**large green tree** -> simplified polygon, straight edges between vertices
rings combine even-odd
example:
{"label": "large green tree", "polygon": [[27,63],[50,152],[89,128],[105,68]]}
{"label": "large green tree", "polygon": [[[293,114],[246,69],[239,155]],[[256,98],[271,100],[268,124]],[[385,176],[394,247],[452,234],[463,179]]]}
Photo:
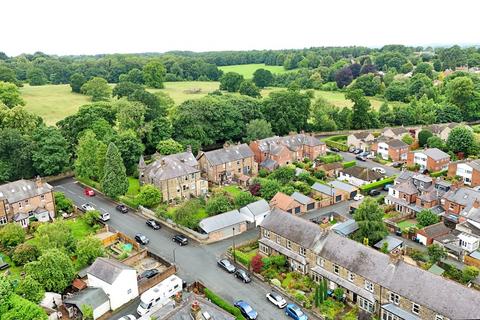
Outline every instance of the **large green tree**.
{"label": "large green tree", "polygon": [[21,96],[20,92],[17,86],[13,83],[0,81],[0,102],[2,102],[6,106],[10,108],[12,108],[18,105],[22,105],[21,106],[25,105],[25,102]]}
{"label": "large green tree", "polygon": [[42,285],[45,290],[61,293],[70,285],[74,278],[75,272],[72,261],[70,259],[65,253],[57,249],[51,249],[47,251],[36,261],[28,263],[25,267],[26,273]]}
{"label": "large green tree", "polygon": [[170,138],[170,139],[159,141],[156,148],[158,152],[162,155],[169,155],[179,153],[184,151],[184,146],[176,141]]}
{"label": "large green tree", "polygon": [[273,82],[274,78],[272,73],[268,70],[261,68],[256,70],[253,74],[253,81],[258,88],[264,88],[271,85]]}
{"label": "large green tree", "polygon": [[27,75],[29,84],[32,86],[39,86],[47,84],[48,80],[47,76],[46,75],[42,69],[34,67],[29,70]]}
{"label": "large green tree", "polygon": [[8,306],[6,312],[0,312],[0,320],[47,320],[48,318],[47,314],[41,307],[34,303],[28,300],[23,298],[16,294],[10,296],[8,302]]}
{"label": "large green tree", "polygon": [[34,279],[29,275],[26,275],[20,282],[18,286],[15,291],[20,296],[36,304],[40,303],[44,297],[45,291],[39,282]]}
{"label": "large green tree", "polygon": [[166,70],[164,66],[161,62],[156,60],[152,60],[146,64],[143,68],[143,78],[147,86],[154,88],[162,88],[164,87],[163,83],[166,75]]}
{"label": "large green tree", "polygon": [[383,221],[383,216],[384,212],[375,199],[367,197],[362,202],[357,210],[355,210],[353,217],[357,223],[359,228],[355,234],[355,238],[359,241],[364,241],[364,239],[368,239],[368,244],[373,245],[384,238],[388,234],[388,230]]}
{"label": "large green tree", "polygon": [[139,138],[136,133],[131,130],[127,130],[119,134],[115,140],[115,144],[119,151],[120,151],[123,162],[128,174],[134,174],[135,170],[141,155],[142,155],[144,150],[144,146]]}
{"label": "large green tree", "polygon": [[443,246],[441,246],[437,244],[433,244],[427,247],[427,252],[429,259],[432,264],[434,264],[447,257],[447,253]]}
{"label": "large green tree", "polygon": [[43,124],[42,118],[37,115],[33,113],[28,111],[25,107],[21,106],[16,106],[10,109],[0,105],[0,128],[6,128],[15,129],[19,130],[22,134],[30,136],[35,129]]}
{"label": "large green tree", "polygon": [[239,93],[243,95],[249,96],[255,98],[261,97],[260,91],[253,81],[251,80],[243,80],[240,85],[239,89]]}
{"label": "large green tree", "polygon": [[243,81],[244,81],[244,77],[241,75],[237,73],[233,72],[226,72],[220,79],[220,90],[225,90],[229,92],[235,92],[239,91],[240,86]]}
{"label": "large green tree", "polygon": [[416,217],[418,224],[419,228],[422,228],[439,222],[440,220],[439,216],[435,214],[435,213],[428,209],[424,209],[417,213]]}
{"label": "large green tree", "polygon": [[86,80],[83,74],[79,73],[74,73],[70,78],[70,84],[72,92],[79,93],[81,92],[81,88],[86,81]]}
{"label": "large green tree", "polygon": [[353,129],[364,129],[372,127],[371,106],[370,101],[364,96],[363,91],[359,89],[354,89],[356,90],[351,90],[346,93],[345,97],[353,102],[353,108],[352,121],[351,119]]}
{"label": "large green tree", "polygon": [[361,89],[367,97],[368,96],[374,96],[380,93],[381,87],[381,82],[380,78],[370,73],[361,76],[356,79],[351,85],[352,90],[353,89]]}
{"label": "large green tree", "polygon": [[10,223],[0,228],[0,244],[4,246],[5,247],[15,247],[25,241],[26,234],[25,229],[20,226],[19,224],[14,223]]}
{"label": "large green tree", "polygon": [[423,147],[427,144],[427,140],[431,137],[433,136],[433,134],[430,130],[426,129],[422,129],[419,133],[418,136],[419,146],[422,147]]}
{"label": "large green tree", "polygon": [[21,134],[21,132],[15,129],[0,129],[0,181],[12,181],[24,178],[30,178],[34,175],[32,162],[31,159],[31,152],[32,146],[30,138]]}
{"label": "large green tree", "polygon": [[35,170],[41,175],[54,175],[63,172],[70,162],[70,156],[68,152],[68,146],[67,142],[58,129],[54,127],[39,127],[32,134],[33,145],[32,154],[32,160]]}
{"label": "large green tree", "polygon": [[145,106],[141,103],[137,102],[131,102],[124,100],[120,100],[117,104],[117,115],[116,113],[118,128],[121,131],[133,130],[138,136],[142,136],[144,132],[145,116],[146,110]]}
{"label": "large green tree", "polygon": [[273,136],[273,133],[272,128],[270,123],[263,119],[254,119],[249,122],[246,127],[246,135],[244,139],[244,141],[249,142],[255,140],[263,139],[269,137]]}
{"label": "large green tree", "polygon": [[92,264],[96,258],[101,257],[105,255],[105,251],[102,242],[97,237],[90,236],[78,241],[75,252],[76,254],[78,263],[83,267]]}
{"label": "large green tree", "polygon": [[478,147],[474,134],[471,129],[464,126],[455,126],[450,133],[447,140],[447,146],[449,150],[455,153],[462,152],[466,155],[474,154],[477,151]]}
{"label": "large green tree", "polygon": [[137,197],[138,202],[139,201],[140,205],[144,206],[148,208],[151,208],[161,203],[162,201],[162,194],[158,188],[153,185],[149,184],[146,184],[140,188],[140,192]]}
{"label": "large green tree", "polygon": [[99,77],[94,77],[83,84],[81,88],[82,93],[91,97],[92,101],[109,101],[112,91],[111,87],[109,86],[107,81],[103,78]]}
{"label": "large green tree", "polygon": [[102,190],[107,196],[115,198],[126,193],[128,189],[129,183],[126,175],[126,171],[120,152],[114,143],[110,143],[107,150],[104,172],[102,180]]}
{"label": "large green tree", "polygon": [[38,245],[39,249],[43,252],[47,251],[50,249],[56,249],[64,251],[68,253],[73,253],[75,249],[76,241],[72,234],[71,230],[65,222],[61,220],[56,220],[55,222],[46,224],[41,224],[35,232],[35,237],[38,241]]}
{"label": "large green tree", "polygon": [[86,130],[82,135],[78,142],[76,150],[75,170],[75,174],[80,177],[86,178],[90,178],[94,177],[96,173],[95,168],[96,152],[100,142],[98,140],[95,134],[90,130]]}

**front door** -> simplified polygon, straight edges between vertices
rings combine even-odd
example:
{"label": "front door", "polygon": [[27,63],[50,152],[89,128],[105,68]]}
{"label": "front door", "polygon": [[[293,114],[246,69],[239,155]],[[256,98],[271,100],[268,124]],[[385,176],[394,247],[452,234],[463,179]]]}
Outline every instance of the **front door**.
{"label": "front door", "polygon": [[356,304],[357,302],[357,294],[355,293],[353,293],[353,304]]}

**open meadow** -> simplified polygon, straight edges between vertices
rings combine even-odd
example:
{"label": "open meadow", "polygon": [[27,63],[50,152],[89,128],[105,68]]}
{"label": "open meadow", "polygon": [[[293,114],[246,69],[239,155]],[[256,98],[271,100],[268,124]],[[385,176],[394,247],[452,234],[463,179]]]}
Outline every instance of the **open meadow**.
{"label": "open meadow", "polygon": [[253,78],[253,73],[258,69],[262,68],[270,71],[277,74],[288,72],[285,70],[283,66],[273,66],[262,64],[246,64],[244,65],[237,65],[223,66],[219,67],[224,73],[229,72],[235,72],[240,74],[244,76],[244,78],[249,79]]}

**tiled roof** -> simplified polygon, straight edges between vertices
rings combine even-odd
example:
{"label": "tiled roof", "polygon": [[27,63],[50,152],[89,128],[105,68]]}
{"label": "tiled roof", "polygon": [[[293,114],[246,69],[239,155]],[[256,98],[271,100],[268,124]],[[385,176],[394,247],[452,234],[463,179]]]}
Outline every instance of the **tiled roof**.
{"label": "tiled roof", "polygon": [[295,134],[282,137],[275,136],[263,139],[258,141],[259,149],[263,152],[268,152],[272,154],[276,154],[280,153],[283,148],[286,147],[292,151],[296,151],[297,150],[304,145],[311,146],[316,146],[326,144],[313,136],[305,134]]}
{"label": "tiled roof", "polygon": [[239,210],[233,210],[231,211],[206,218],[200,221],[199,226],[202,230],[208,233],[241,223],[246,221],[245,215],[240,214]]}
{"label": "tiled roof", "polygon": [[434,160],[441,160],[446,158],[450,158],[450,156],[448,154],[437,148],[428,148],[428,149],[421,151],[423,153]]}
{"label": "tiled roof", "polygon": [[382,179],[383,175],[379,173],[368,168],[356,166],[354,166],[342,170],[343,173],[354,177],[364,181],[370,181]]}
{"label": "tiled roof", "polygon": [[396,135],[398,135],[408,133],[408,130],[406,128],[402,127],[397,127],[395,128],[387,128],[383,131],[385,132],[389,129]]}
{"label": "tiled roof", "polygon": [[470,210],[475,200],[479,200],[480,202],[480,192],[469,188],[458,188],[458,189],[448,191],[443,197],[449,201],[459,204],[460,204],[466,207],[465,210],[466,211]]}
{"label": "tiled roof", "polygon": [[328,171],[338,169],[342,169],[343,167],[343,165],[342,164],[338,162],[333,162],[335,163],[330,163],[321,165],[320,168],[325,171]]}
{"label": "tiled roof", "polygon": [[65,299],[63,303],[74,305],[79,309],[83,307],[81,306],[87,305],[91,306],[94,310],[101,306],[109,301],[109,298],[105,292],[102,288],[89,287],[84,289]]}
{"label": "tiled roof", "polygon": [[398,139],[391,139],[386,142],[386,144],[393,148],[404,148],[408,147],[408,144]]}
{"label": "tiled roof", "polygon": [[44,194],[51,192],[54,189],[47,183],[41,183],[40,188],[35,181],[22,179],[14,182],[7,183],[0,186],[0,199],[7,199],[9,203],[13,203],[17,202],[21,200],[28,199]]}
{"label": "tiled roof", "polygon": [[220,149],[210,151],[202,153],[197,157],[205,156],[208,161],[211,165],[218,165],[251,157],[255,156],[254,155],[251,149],[245,144],[238,145],[233,145],[224,147]]}
{"label": "tiled roof", "polygon": [[315,200],[309,197],[304,195],[304,194],[297,192],[295,192],[290,196],[294,199],[299,203],[306,205],[315,202]]}
{"label": "tiled roof", "polygon": [[167,156],[163,156],[146,166],[144,170],[144,175],[150,179],[155,180],[162,181],[200,172],[197,161],[191,152],[182,152],[184,153],[175,154]]}
{"label": "tiled roof", "polygon": [[134,270],[134,269],[116,260],[106,258],[98,257],[95,261],[87,270],[87,274],[91,275],[106,282],[107,283],[112,284],[117,278],[124,270]]}
{"label": "tiled roof", "polygon": [[321,193],[331,196],[333,193],[333,196],[336,192],[336,190],[330,186],[316,182],[310,187],[314,190]]}
{"label": "tiled roof", "polygon": [[301,205],[301,203],[297,202],[294,198],[285,194],[281,192],[277,192],[273,198],[271,199],[270,204],[274,206],[283,210],[288,210],[288,209],[293,207],[297,207]]}
{"label": "tiled roof", "polygon": [[334,188],[349,192],[353,192],[358,190],[358,188],[352,185],[336,180],[333,181],[329,184]]}
{"label": "tiled roof", "polygon": [[356,138],[360,140],[366,139],[371,133],[369,132],[364,131],[362,132],[353,133],[352,135]]}
{"label": "tiled roof", "polygon": [[433,238],[446,234],[452,230],[446,226],[443,222],[440,222],[423,228],[423,229],[420,230],[423,231],[428,238]]}

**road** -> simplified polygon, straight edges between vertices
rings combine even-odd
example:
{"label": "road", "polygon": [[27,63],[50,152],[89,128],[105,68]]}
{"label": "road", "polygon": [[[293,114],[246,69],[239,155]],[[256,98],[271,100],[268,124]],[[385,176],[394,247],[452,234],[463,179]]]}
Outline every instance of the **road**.
{"label": "road", "polygon": [[345,162],[355,160],[357,164],[357,166],[369,168],[380,167],[386,170],[386,176],[397,175],[401,172],[399,169],[395,168],[375,162],[369,159],[365,161],[361,161],[356,159],[356,155],[353,154],[348,152],[338,152],[343,158],[344,163]]}
{"label": "road", "polygon": [[[207,245],[201,245],[192,241],[188,246],[181,247],[171,241],[174,231],[165,227],[156,231],[146,226],[144,218],[132,213],[123,214],[115,210],[115,204],[101,195],[90,197],[83,196],[83,188],[72,179],[64,179],[52,184],[56,191],[62,191],[79,206],[86,202],[92,203],[97,209],[104,210],[110,213],[111,217],[107,224],[133,238],[136,233],[141,232],[151,240],[147,248],[154,253],[170,261],[174,261],[178,269],[178,276],[189,283],[199,280],[212,290],[221,296],[227,301],[233,302],[240,299],[248,301],[259,314],[259,319],[277,320],[286,318],[283,312],[266,301],[265,294],[270,291],[270,286],[256,279],[248,284],[244,284],[216,266],[216,262],[226,251],[228,247],[232,245],[232,239],[227,240]],[[111,319],[117,319],[122,316],[130,313],[135,314],[137,303],[133,302],[114,315]],[[253,230],[235,237],[237,243],[258,237],[258,231]],[[313,317],[309,318],[318,319]]]}

